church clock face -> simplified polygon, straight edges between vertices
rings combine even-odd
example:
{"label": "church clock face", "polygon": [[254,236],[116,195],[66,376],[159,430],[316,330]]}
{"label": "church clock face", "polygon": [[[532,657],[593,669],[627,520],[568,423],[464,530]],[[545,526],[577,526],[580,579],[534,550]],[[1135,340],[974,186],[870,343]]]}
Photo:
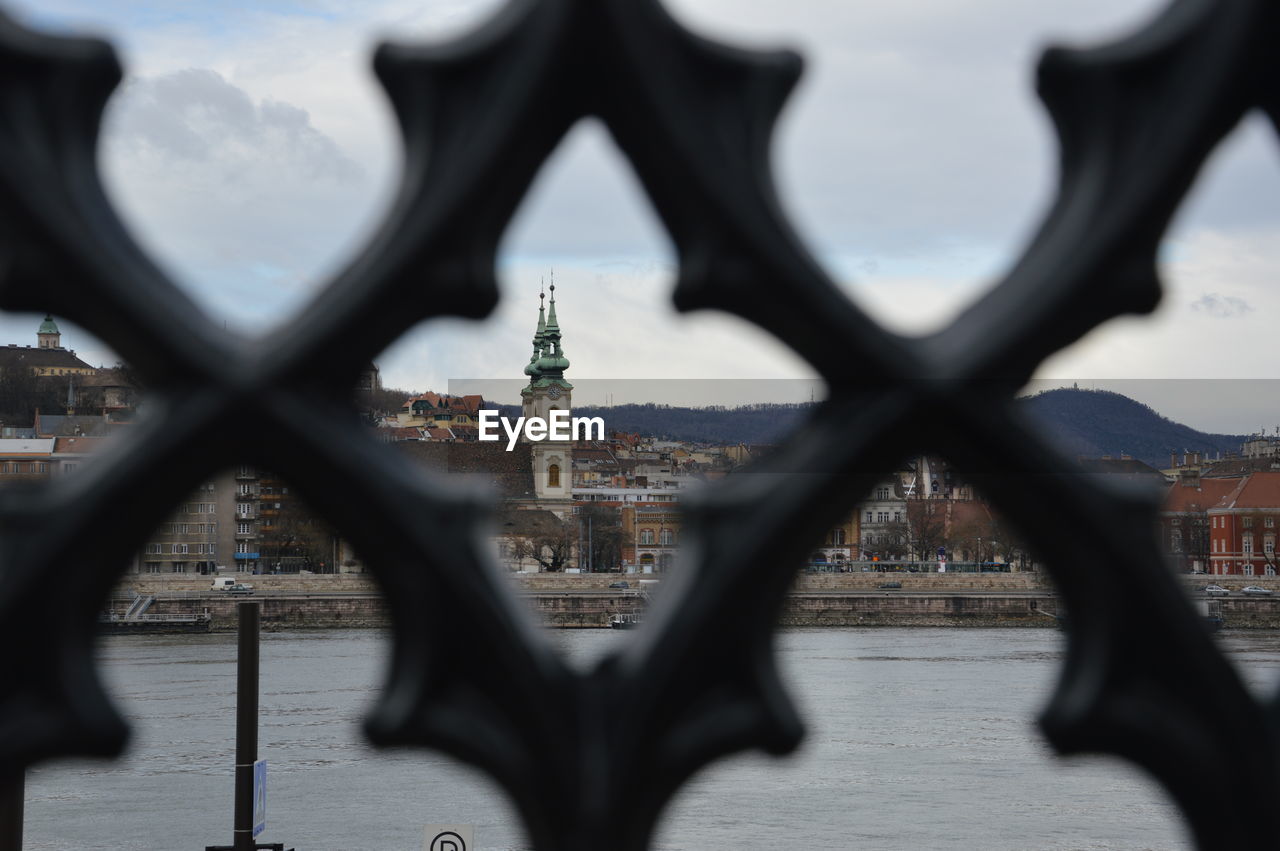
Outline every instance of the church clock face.
{"label": "church clock face", "polygon": [[559,386],[552,385],[549,389],[547,394],[549,399],[555,400],[560,398],[561,394],[561,390]]}

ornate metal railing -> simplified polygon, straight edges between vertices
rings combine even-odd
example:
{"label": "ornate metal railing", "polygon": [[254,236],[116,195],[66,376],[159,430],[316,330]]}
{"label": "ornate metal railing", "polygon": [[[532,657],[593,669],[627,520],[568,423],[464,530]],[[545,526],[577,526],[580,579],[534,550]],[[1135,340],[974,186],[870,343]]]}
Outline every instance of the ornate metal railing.
{"label": "ornate metal railing", "polygon": [[[1142,498],[1076,477],[1010,401],[1041,360],[1116,314],[1150,312],[1160,295],[1153,254],[1169,219],[1208,153],[1252,107],[1279,119],[1280,6],[1271,0],[1178,0],[1137,34],[1092,50],[1049,49],[1039,64],[1039,88],[1061,135],[1060,191],[1040,230],[1004,280],[941,333],[914,341],[879,328],[842,295],[806,252],[778,208],[767,165],[772,124],[802,65],[793,53],[739,51],[689,34],[654,0],[515,0],[475,33],[442,47],[382,46],[374,63],[401,122],[407,154],[400,193],[381,229],[283,336],[231,340],[161,273],[122,228],[99,183],[94,152],[102,106],[121,76],[112,48],[96,40],[44,37],[0,19],[0,202],[4,227],[0,308],[58,312],[96,334],[130,362],[152,390],[155,407],[110,457],[47,489],[0,492],[0,761],[7,776],[52,755],[118,753],[127,732],[93,670],[91,648],[98,610],[130,554],[188,491],[216,471],[249,462],[280,471],[366,557],[386,593],[394,624],[391,675],[366,728],[373,741],[436,747],[483,768],[511,793],[539,849],[643,849],[664,804],[691,773],[716,757],[750,747],[783,753],[797,744],[802,728],[774,670],[770,633],[795,565],[847,505],[910,450],[946,454],[1043,552],[1072,617],[1065,669],[1040,724],[1059,751],[1118,753],[1151,771],[1179,802],[1201,848],[1272,848],[1278,767],[1275,701],[1256,701],[1208,636],[1144,533],[1154,507]],[[362,365],[421,319],[443,315],[484,317],[495,304],[494,247],[538,168],[581,116],[599,115],[635,169],[679,252],[678,307],[724,309],[756,323],[799,352],[829,382],[830,400],[765,466],[791,475],[733,477],[692,506],[684,528],[686,562],[635,640],[586,675],[573,671],[529,624],[478,543],[486,505],[409,474],[355,419],[346,399]]]}

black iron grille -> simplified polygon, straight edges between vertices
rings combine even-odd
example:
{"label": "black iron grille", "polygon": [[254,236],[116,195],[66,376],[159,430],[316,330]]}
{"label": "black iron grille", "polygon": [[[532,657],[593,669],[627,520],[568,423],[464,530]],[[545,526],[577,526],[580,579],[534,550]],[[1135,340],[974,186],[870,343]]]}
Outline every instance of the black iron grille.
{"label": "black iron grille", "polygon": [[[131,364],[151,390],[155,408],[103,462],[41,491],[0,491],[0,646],[7,648],[0,685],[0,765],[8,775],[49,756],[118,753],[126,727],[103,693],[91,660],[96,613],[129,557],[174,504],[211,473],[248,461],[279,471],[370,563],[394,620],[392,673],[366,728],[374,742],[432,746],[481,767],[511,793],[539,849],[643,849],[661,808],[693,770],[744,747],[786,753],[803,729],[773,668],[771,632],[796,565],[839,512],[910,451],[945,454],[1044,553],[1072,620],[1066,665],[1040,724],[1059,751],[1119,753],[1152,772],[1180,804],[1202,849],[1275,848],[1276,703],[1256,701],[1211,641],[1141,526],[1155,518],[1149,501],[1066,473],[1068,464],[1028,425],[1011,400],[1041,361],[1111,317],[1152,311],[1161,293],[1153,255],[1169,220],[1210,151],[1254,107],[1280,120],[1280,6],[1272,0],[1176,0],[1141,32],[1090,50],[1049,49],[1038,64],[1038,86],[1060,136],[1061,174],[1056,203],[1008,276],[945,330],[922,340],[893,335],[859,312],[812,260],[779,210],[767,164],[774,119],[802,69],[796,54],[738,50],[689,34],[654,0],[515,0],[475,33],[442,47],[383,45],[374,62],[403,128],[406,159],[399,195],[381,228],[282,336],[230,341],[130,240],[102,192],[94,158],[101,108],[121,77],[113,50],[101,41],[38,35],[0,17],[0,308],[57,312],[96,334]],[[829,401],[764,464],[778,477],[734,476],[688,508],[685,563],[637,638],[586,675],[571,671],[527,621],[478,542],[487,505],[411,474],[357,422],[347,397],[362,365],[419,321],[434,316],[484,317],[496,303],[495,247],[535,173],[578,119],[598,115],[634,168],[679,254],[676,307],[724,309],[757,324],[800,353],[829,384]]]}

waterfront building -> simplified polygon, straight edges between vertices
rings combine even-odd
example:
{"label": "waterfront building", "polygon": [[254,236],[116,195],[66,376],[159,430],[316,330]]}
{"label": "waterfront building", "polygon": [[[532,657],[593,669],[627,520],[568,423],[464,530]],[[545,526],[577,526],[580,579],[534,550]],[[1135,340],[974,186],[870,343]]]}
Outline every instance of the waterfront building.
{"label": "waterfront building", "polygon": [[202,483],[153,531],[151,536],[143,546],[129,572],[148,574],[209,574],[215,572],[219,553],[218,541],[220,517],[216,483],[212,480]]}
{"label": "waterfront building", "polygon": [[632,532],[629,547],[623,547],[622,563],[626,572],[649,573],[664,573],[674,565],[676,548],[679,547],[682,515],[675,503],[663,504],[643,504],[622,507],[622,528]]}
{"label": "waterfront building", "polygon": [[863,560],[880,560],[903,559],[907,557],[908,543],[905,490],[898,475],[881,480],[874,486],[869,496],[858,507],[862,554]]}
{"label": "waterfront building", "polygon": [[1277,530],[1280,525],[1280,472],[1268,471],[1252,473],[1242,479],[1206,513],[1209,525],[1209,555],[1210,573],[1215,575],[1274,576],[1277,572],[1276,544]]}
{"label": "waterfront building", "polygon": [[1209,557],[1211,548],[1208,511],[1239,486],[1242,478],[1200,478],[1197,465],[1181,467],[1178,480],[1168,486],[1159,510],[1159,533],[1162,551],[1178,572],[1210,572]]}
{"label": "waterfront building", "polygon": [[36,481],[48,478],[54,466],[53,457],[55,441],[49,438],[13,438],[0,440],[0,485],[7,485],[25,481]]}

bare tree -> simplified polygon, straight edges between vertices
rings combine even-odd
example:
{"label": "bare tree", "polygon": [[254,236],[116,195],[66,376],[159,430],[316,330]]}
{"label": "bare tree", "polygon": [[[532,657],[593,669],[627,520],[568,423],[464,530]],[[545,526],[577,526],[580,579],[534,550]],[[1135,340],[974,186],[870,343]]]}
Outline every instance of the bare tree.
{"label": "bare tree", "polygon": [[315,572],[334,572],[338,567],[332,563],[332,534],[328,527],[302,503],[291,495],[279,495],[278,512],[273,517],[264,513],[260,546],[264,561],[273,568],[289,572],[308,570]]}
{"label": "bare tree", "polygon": [[578,532],[589,551],[589,557],[581,566],[585,569],[588,563],[594,571],[611,571],[618,568],[626,538],[621,522],[621,512],[616,506],[596,505],[585,505],[577,517]]}
{"label": "bare tree", "polygon": [[543,570],[550,572],[561,572],[571,561],[576,544],[576,524],[572,525],[557,521],[555,524],[548,524],[531,535],[517,537],[512,546],[512,554],[520,561],[527,559],[537,562]]}
{"label": "bare tree", "polygon": [[907,502],[906,521],[911,542],[915,557],[922,561],[932,559],[939,548],[948,546],[946,501],[934,499],[912,499]]}

